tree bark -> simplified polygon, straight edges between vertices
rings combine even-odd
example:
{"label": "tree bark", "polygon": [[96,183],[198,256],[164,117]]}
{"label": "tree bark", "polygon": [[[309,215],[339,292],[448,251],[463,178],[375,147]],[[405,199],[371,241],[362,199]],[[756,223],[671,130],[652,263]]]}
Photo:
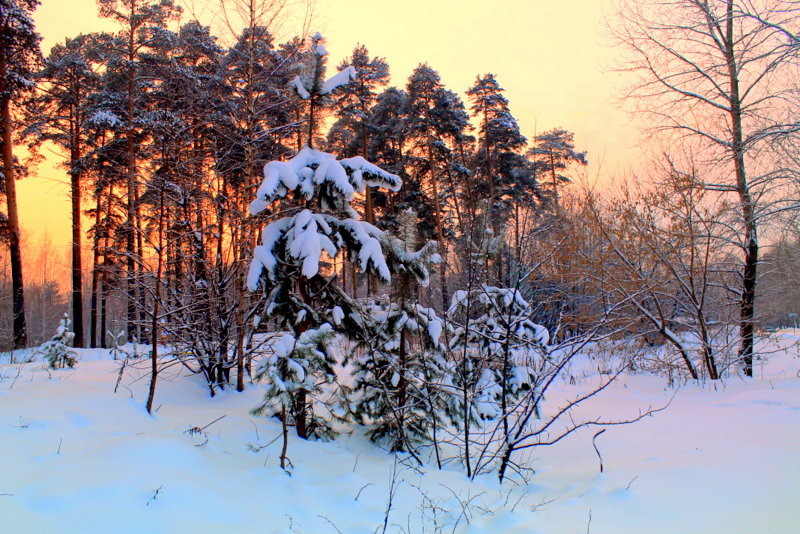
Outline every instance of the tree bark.
{"label": "tree bark", "polygon": [[754,202],[752,198],[745,168],[741,100],[738,73],[739,68],[735,55],[734,45],[736,37],[734,33],[734,23],[733,0],[728,0],[726,12],[726,31],[725,54],[727,62],[730,93],[730,111],[733,159],[736,178],[736,186],[742,213],[745,234],[744,239],[744,253],[743,282],[740,306],[740,345],[739,356],[744,364],[744,372],[746,376],[753,376],[755,293],[757,277],[757,268],[759,252]]}
{"label": "tree bark", "polygon": [[161,282],[163,267],[163,240],[165,212],[165,193],[162,185],[160,193],[159,209],[157,263],[151,323],[151,372],[147,403],[146,408],[148,413],[152,415],[152,408],[155,394],[158,372],[159,320],[158,322]]}
{"label": "tree bark", "polygon": [[[23,276],[18,209],[16,195],[13,150],[13,127],[10,108],[10,96],[0,97],[0,122],[2,122],[2,157],[8,221],[8,233],[12,283],[13,342],[13,349],[24,348],[27,344],[27,335],[25,315]],[[0,95],[6,94],[8,89],[5,82],[7,70],[7,62],[4,51],[0,51]]]}
{"label": "tree bark", "polygon": [[[72,307],[73,329],[75,335],[73,343],[75,347],[85,347],[84,336],[83,300],[82,275],[81,240],[81,194],[80,190],[81,172],[74,167],[81,156],[81,150],[77,138],[71,151],[71,197],[72,219],[72,242],[71,246],[72,258],[71,272],[72,290]],[[75,126],[75,136],[77,137],[79,126]]]}

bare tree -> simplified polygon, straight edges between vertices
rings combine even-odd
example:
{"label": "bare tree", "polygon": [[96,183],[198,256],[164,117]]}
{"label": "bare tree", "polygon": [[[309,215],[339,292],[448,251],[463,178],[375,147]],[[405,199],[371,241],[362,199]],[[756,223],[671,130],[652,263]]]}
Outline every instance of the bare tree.
{"label": "bare tree", "polygon": [[657,132],[669,134],[671,142],[688,142],[700,147],[709,169],[707,181],[699,185],[704,189],[735,196],[738,206],[741,258],[739,298],[740,355],[746,375],[752,375],[756,279],[759,256],[758,227],[768,213],[774,210],[775,199],[770,196],[780,175],[773,172],[768,152],[762,150],[785,122],[793,89],[788,69],[796,68],[796,47],[781,28],[761,23],[786,14],[782,0],[645,0],[622,2],[614,30],[617,40],[628,52],[622,67],[637,76],[627,98],[634,108],[652,120]]}
{"label": "bare tree", "polygon": [[[700,378],[698,369],[701,364],[708,379],[720,378],[717,356],[728,352],[729,314],[727,310],[728,294],[726,290],[731,236],[731,227],[725,223],[731,206],[725,203],[718,204],[706,202],[707,192],[697,186],[698,176],[681,172],[669,166],[666,178],[659,181],[648,192],[626,186],[621,194],[604,203],[590,192],[587,202],[587,222],[598,230],[603,247],[607,249],[606,260],[592,269],[596,273],[602,272],[606,292],[613,301],[622,303],[621,314],[636,317],[639,331],[652,345],[655,333],[675,349],[689,374],[694,379]],[[701,363],[695,363],[695,346]]]}

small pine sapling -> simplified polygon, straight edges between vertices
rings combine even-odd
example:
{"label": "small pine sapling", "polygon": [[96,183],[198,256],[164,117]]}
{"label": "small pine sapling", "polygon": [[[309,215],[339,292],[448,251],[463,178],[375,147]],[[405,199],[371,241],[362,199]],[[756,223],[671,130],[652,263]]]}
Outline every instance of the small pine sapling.
{"label": "small pine sapling", "polygon": [[438,261],[434,242],[429,242],[415,253],[417,237],[417,217],[412,211],[405,211],[398,216],[401,238],[390,237],[385,248],[388,264],[396,275],[393,298],[371,303],[366,307],[370,336],[361,343],[362,355],[355,360],[353,367],[353,411],[361,423],[371,426],[368,435],[371,440],[386,444],[392,452],[406,452],[417,458],[421,448],[432,444],[436,447],[436,429],[444,424],[441,416],[445,393],[441,386],[447,367],[444,357],[444,346],[441,342],[443,323],[434,310],[418,304],[415,297],[415,285],[427,286],[429,281],[428,264]]}
{"label": "small pine sapling", "polygon": [[497,420],[501,422],[503,441],[509,441],[509,418],[514,411],[517,403],[524,398],[533,398],[546,357],[546,346],[549,340],[548,329],[531,321],[532,308],[516,288],[504,288],[485,285],[473,292],[457,291],[447,316],[454,325],[449,347],[455,358],[453,380],[454,388],[460,392],[451,408],[451,416],[458,427],[464,429],[465,447],[469,448],[469,427],[478,425],[481,420]]}
{"label": "small pine sapling", "polygon": [[46,359],[51,369],[72,368],[76,365],[76,352],[70,348],[76,334],[70,330],[71,322],[66,312],[60,321],[55,334],[51,339],[40,346],[36,353]]}
{"label": "small pine sapling", "polygon": [[252,411],[254,415],[278,416],[285,420],[284,407],[291,407],[295,414],[303,409],[307,435],[327,439],[332,439],[336,435],[330,424],[330,417],[319,416],[309,404],[298,406],[299,399],[323,399],[328,392],[323,389],[323,385],[335,383],[334,361],[327,346],[335,334],[330,324],[326,323],[320,327],[306,330],[298,337],[286,332],[272,344],[273,353],[261,363],[256,372],[255,378],[266,383],[263,403]]}

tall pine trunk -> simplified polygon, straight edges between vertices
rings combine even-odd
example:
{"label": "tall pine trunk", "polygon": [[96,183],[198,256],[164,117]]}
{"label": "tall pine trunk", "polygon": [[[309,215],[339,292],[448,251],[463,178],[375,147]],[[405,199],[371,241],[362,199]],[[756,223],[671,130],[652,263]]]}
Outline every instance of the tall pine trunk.
{"label": "tall pine trunk", "polygon": [[[0,98],[0,122],[2,122],[2,158],[8,221],[8,233],[12,283],[13,342],[13,349],[24,348],[27,344],[27,334],[25,316],[24,293],[19,221],[16,195],[13,150],[13,127],[10,109],[10,99],[7,95]],[[0,52],[0,95],[5,95],[8,91],[5,81],[7,74],[7,64],[4,50]]]}
{"label": "tall pine trunk", "polygon": [[82,284],[81,231],[81,171],[75,167],[81,156],[78,135],[78,125],[76,125],[74,134],[75,138],[74,144],[71,150],[71,200],[72,222],[72,241],[71,245],[72,259],[71,271],[72,293],[72,308],[73,328],[75,336],[73,342],[75,347],[84,347],[83,289]]}
{"label": "tall pine trunk", "polygon": [[95,218],[93,245],[92,280],[89,323],[90,327],[90,347],[95,349],[98,345],[97,329],[100,277],[100,267],[99,265],[100,251],[99,247],[100,243],[101,204],[102,194],[102,190],[96,195]]}

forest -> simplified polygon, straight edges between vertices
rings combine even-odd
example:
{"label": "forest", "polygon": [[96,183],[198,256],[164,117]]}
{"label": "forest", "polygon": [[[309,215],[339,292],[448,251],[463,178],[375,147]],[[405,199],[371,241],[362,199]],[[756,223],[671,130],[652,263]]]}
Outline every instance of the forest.
{"label": "forest", "polygon": [[[2,164],[0,227],[0,346],[10,368],[39,359],[52,369],[81,369],[81,354],[111,354],[118,370],[114,392],[131,372],[147,384],[137,401],[157,419],[161,390],[179,378],[201,384],[211,403],[229,404],[232,392],[255,392],[251,415],[270,417],[280,431],[272,461],[289,474],[305,462],[298,439],[328,441],[362,428],[366,439],[411,465],[457,470],[470,480],[489,474],[502,482],[533,477],[528,455],[592,428],[594,448],[602,429],[637,423],[664,410],[668,401],[625,414],[586,411],[586,407],[630,373],[664,377],[670,384],[712,384],[751,379],[769,355],[762,342],[779,328],[797,327],[800,302],[798,59],[800,6],[785,0],[699,0],[623,2],[609,26],[630,81],[621,104],[652,126],[646,135],[652,149],[645,176],[623,176],[597,184],[588,171],[592,157],[567,129],[555,128],[525,138],[497,75],[477,72],[471,87],[447,88],[433,64],[420,63],[406,80],[390,79],[390,63],[361,44],[336,66],[328,63],[329,42],[306,21],[304,33],[285,41],[272,28],[295,4],[273,0],[235,0],[243,24],[233,40],[193,18],[174,0],[97,0],[98,15],[116,24],[114,32],[81,34],[43,51],[32,17],[39,0],[0,0],[0,113]],[[16,188],[44,159],[56,157],[70,184],[71,255],[64,276],[48,274],[54,253],[49,245],[22,244]],[[587,364],[600,370],[579,394],[561,399],[557,391]],[[207,435],[205,427],[193,426],[189,435]]]}

